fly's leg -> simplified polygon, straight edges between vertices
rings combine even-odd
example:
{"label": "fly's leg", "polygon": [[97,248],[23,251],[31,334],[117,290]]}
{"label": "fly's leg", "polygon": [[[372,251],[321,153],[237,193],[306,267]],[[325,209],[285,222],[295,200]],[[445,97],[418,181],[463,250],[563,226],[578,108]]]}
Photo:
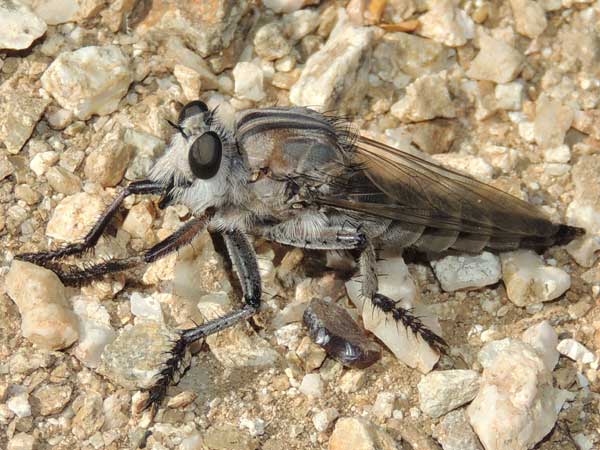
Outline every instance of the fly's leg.
{"label": "fly's leg", "polygon": [[214,214],[214,210],[209,207],[202,216],[197,217],[187,222],[175,232],[148,250],[142,255],[138,255],[126,258],[116,259],[111,259],[84,267],[73,266],[71,265],[66,266],[50,261],[44,265],[51,269],[65,285],[71,286],[75,286],[90,282],[101,278],[107,274],[122,271],[136,266],[142,263],[151,263],[171,253],[188,244],[202,231],[206,228],[207,224]]}
{"label": "fly's leg", "polygon": [[112,202],[106,210],[102,214],[97,222],[84,238],[82,242],[72,243],[55,250],[45,252],[33,253],[25,253],[15,256],[16,259],[30,262],[47,267],[52,269],[50,262],[67,256],[80,254],[96,245],[96,243],[126,197],[133,194],[156,194],[163,193],[165,189],[165,185],[147,180],[140,180],[129,184]]}
{"label": "fly's leg", "polygon": [[179,332],[179,337],[173,344],[169,357],[160,373],[156,382],[149,390],[148,406],[157,405],[164,398],[167,388],[176,378],[180,372],[182,360],[189,345],[195,341],[206,337],[231,327],[238,323],[251,317],[258,311],[262,295],[261,280],[256,256],[253,247],[244,234],[237,230],[229,230],[221,233],[234,271],[241,285],[245,305],[241,308],[233,311],[222,317],[208,321],[196,327]]}
{"label": "fly's leg", "polygon": [[446,342],[439,336],[427,328],[418,317],[412,314],[410,310],[400,307],[397,302],[378,292],[378,281],[376,273],[376,254],[373,245],[368,241],[361,253],[359,260],[360,271],[362,278],[362,285],[361,292],[364,297],[370,299],[373,306],[378,308],[385,313],[391,315],[395,321],[400,323],[414,334],[421,337],[430,346],[438,351],[443,353],[447,346]]}
{"label": "fly's leg", "polygon": [[397,302],[378,292],[378,281],[376,271],[376,254],[373,246],[364,233],[355,228],[340,227],[326,227],[314,237],[309,238],[286,234],[286,228],[280,227],[274,227],[264,232],[265,237],[280,243],[311,249],[334,250],[361,250],[358,259],[360,271],[362,278],[362,295],[366,298],[370,299],[373,305],[391,316],[416,335],[421,337],[433,348],[439,351],[443,351],[447,345],[444,340],[426,327],[419,318],[406,309],[399,306]]}

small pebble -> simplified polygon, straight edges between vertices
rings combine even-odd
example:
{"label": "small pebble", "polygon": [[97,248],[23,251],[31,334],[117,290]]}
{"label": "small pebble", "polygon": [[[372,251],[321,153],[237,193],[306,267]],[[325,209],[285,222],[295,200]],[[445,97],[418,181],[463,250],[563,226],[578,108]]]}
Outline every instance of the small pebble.
{"label": "small pebble", "polygon": [[322,432],[326,431],[333,423],[339,416],[338,410],[332,407],[320,411],[313,416],[313,423],[318,432]]}
{"label": "small pebble", "polygon": [[298,389],[303,394],[307,396],[315,398],[320,398],[323,394],[324,384],[319,374],[306,374],[303,378],[301,383]]}
{"label": "small pebble", "polygon": [[480,376],[477,372],[470,370],[448,370],[433,372],[424,376],[417,386],[419,393],[419,400],[421,410],[430,416],[436,418],[472,400],[476,395],[479,389]]}

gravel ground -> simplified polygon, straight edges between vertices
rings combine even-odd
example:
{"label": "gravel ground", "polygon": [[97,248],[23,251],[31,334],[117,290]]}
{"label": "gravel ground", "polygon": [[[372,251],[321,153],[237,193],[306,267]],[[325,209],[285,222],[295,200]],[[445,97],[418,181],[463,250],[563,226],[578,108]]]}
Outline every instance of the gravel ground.
{"label": "gravel ground", "polygon": [[[596,253],[600,248],[600,2],[581,0],[460,1],[444,0],[206,0],[201,2],[72,0],[34,1],[0,0],[0,279],[0,448],[16,449],[283,449],[561,449],[600,449],[600,269]],[[449,344],[448,354],[440,357],[383,316],[377,317],[356,297],[356,284],[330,268],[321,254],[255,241],[264,288],[263,307],[255,319],[193,346],[184,363],[191,366],[155,414],[143,410],[144,390],[155,377],[176,328],[187,328],[227,312],[237,303],[236,293],[210,240],[203,234],[189,247],[158,262],[76,288],[65,287],[50,271],[12,260],[15,254],[45,249],[81,238],[124,184],[144,177],[168,144],[172,131],[166,119],[175,120],[182,105],[199,97],[226,119],[249,106],[306,105],[350,116],[363,133],[408,151],[421,150],[439,163],[464,172],[541,207],[554,220],[586,228],[587,234],[565,247],[553,247],[539,255],[529,251],[475,255],[441,255],[432,261],[388,255],[380,264],[383,286],[418,307]],[[312,342],[300,318],[313,297],[336,302],[369,331],[369,338],[381,347],[381,359],[367,369],[345,368]],[[164,238],[191,217],[183,205],[159,210],[155,199],[133,195],[87,260],[137,253]]]}

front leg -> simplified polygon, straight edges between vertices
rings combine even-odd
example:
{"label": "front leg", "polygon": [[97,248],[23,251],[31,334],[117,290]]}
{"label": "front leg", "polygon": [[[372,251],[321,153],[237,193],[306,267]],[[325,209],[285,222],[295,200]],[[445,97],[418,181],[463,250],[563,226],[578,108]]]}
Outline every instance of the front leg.
{"label": "front leg", "polygon": [[102,214],[91,230],[87,233],[82,242],[71,243],[57,249],[44,252],[34,253],[25,253],[14,256],[16,259],[29,262],[52,269],[52,261],[72,255],[78,255],[94,247],[107,226],[116,213],[119,207],[128,196],[135,194],[156,194],[165,193],[165,185],[148,180],[141,180],[131,183],[125,187]]}
{"label": "front leg", "polygon": [[257,312],[260,305],[262,292],[260,275],[257,260],[253,247],[244,233],[238,230],[227,230],[221,234],[224,240],[233,269],[237,276],[241,286],[245,305],[241,308],[233,311],[219,318],[208,321],[196,327],[180,331],[180,337],[174,342],[170,355],[155,384],[149,390],[149,400],[148,405],[158,404],[165,396],[167,388],[176,377],[180,370],[182,360],[189,345],[195,341],[233,326],[239,322],[249,318]]}

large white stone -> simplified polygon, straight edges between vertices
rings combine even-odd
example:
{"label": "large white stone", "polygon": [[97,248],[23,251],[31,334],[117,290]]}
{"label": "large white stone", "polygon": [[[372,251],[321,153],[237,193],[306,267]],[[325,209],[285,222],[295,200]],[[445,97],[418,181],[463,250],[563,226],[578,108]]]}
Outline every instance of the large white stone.
{"label": "large white stone", "polygon": [[45,22],[36,15],[32,11],[29,7],[21,2],[13,0],[0,0],[0,33],[0,49],[20,50],[28,48],[32,43],[36,39],[43,35],[46,31],[47,27]]}
{"label": "large white stone", "polygon": [[517,32],[530,38],[534,39],[541,35],[547,26],[547,22],[544,10],[540,3],[530,0],[510,0],[510,4],[512,8]]}
{"label": "large white stone", "polygon": [[379,427],[366,419],[358,417],[346,417],[338,420],[329,441],[329,450],[397,450],[399,448],[392,437]]}
{"label": "large white stone", "polygon": [[81,5],[87,2],[85,0],[20,0],[21,2],[29,5],[35,13],[37,15],[44,20],[47,25],[57,25],[63,23],[75,21],[78,17]]}
{"label": "large white stone", "polygon": [[105,307],[96,300],[81,296],[72,299],[75,314],[78,315],[80,340],[75,347],[74,352],[75,356],[87,367],[94,368],[98,367],[101,361],[101,355],[107,345],[114,341],[117,335],[110,323],[110,317]]}
{"label": "large white stone", "polygon": [[541,257],[531,250],[519,250],[501,254],[502,271],[508,297],[515,305],[522,306],[554,300],[565,292],[570,286],[570,275],[560,268],[545,265]]}
{"label": "large white stone", "polygon": [[484,370],[479,391],[476,397],[467,409],[469,420],[486,450],[526,449],[531,448],[546,436],[554,426],[565,399],[562,391],[553,387],[552,375],[541,358],[532,347],[518,341],[508,343],[504,350],[499,351]]}
{"label": "large white stone", "polygon": [[444,77],[438,74],[424,75],[416,80],[407,87],[405,96],[403,97],[391,107],[392,114],[405,122],[418,122],[432,119],[437,117],[452,118],[456,116],[456,111],[446,85],[446,81]]}
{"label": "large white stone", "polygon": [[337,26],[324,46],[318,51],[309,57],[299,79],[292,87],[290,91],[290,103],[301,106],[310,106],[320,110],[340,109],[355,113],[359,108],[367,88],[371,49],[373,40],[373,32],[370,28],[362,27],[354,27],[340,20],[342,24]]}
{"label": "large white stone", "polygon": [[65,197],[56,207],[47,225],[46,234],[53,238],[69,242],[73,242],[78,241],[83,238],[92,227],[105,207],[105,203],[100,196],[86,193],[78,193],[71,196]]}
{"label": "large white stone", "polygon": [[[365,299],[361,294],[361,283],[359,278],[347,282],[346,287],[349,298],[357,307],[362,315],[364,327],[375,334],[394,354],[400,360],[409,366],[417,369],[423,373],[430,372],[439,359],[440,355],[428,345],[425,341],[408,330],[388,314],[373,306],[370,299]],[[418,292],[414,282],[401,256],[382,254],[383,260],[377,262],[376,268],[379,284],[379,292],[394,300],[399,301],[399,305],[404,308],[413,308],[411,313],[421,318],[427,327],[434,332],[439,334],[441,330],[437,321],[431,315],[424,306],[418,304]]]}
{"label": "large white stone", "polygon": [[480,376],[478,372],[471,370],[448,370],[444,371],[436,371],[423,376],[417,387],[419,392],[419,400],[421,410],[431,417],[437,418],[458,407],[470,401],[474,398],[479,388]]}
{"label": "large white stone", "polygon": [[597,357],[588,349],[582,344],[571,338],[567,338],[560,341],[557,346],[557,350],[562,354],[582,364],[589,364],[597,360]]}
{"label": "large white stone", "polygon": [[121,99],[125,95],[132,80],[132,76],[128,59],[117,46],[90,46],[81,48],[71,52],[65,52],[59,55],[48,68],[41,78],[44,89],[50,93],[62,107],[71,111],[80,119],[85,120],[94,114],[103,115],[109,114],[116,110]]}
{"label": "large white stone", "polygon": [[51,271],[30,263],[14,260],[5,280],[7,294],[11,297],[19,309],[22,320],[21,328],[23,336],[40,347],[55,350],[62,349],[68,347],[79,338],[77,319],[66,298],[65,289],[58,277]]}
{"label": "large white stone", "polygon": [[313,5],[318,4],[320,0],[262,0],[263,5],[277,13],[288,13],[296,11],[307,5]]}
{"label": "large white stone", "polygon": [[436,276],[440,282],[443,290],[450,292],[461,289],[481,287],[496,283],[500,280],[501,274],[500,260],[497,256],[489,252],[483,252],[482,254],[473,256],[467,255],[455,256],[451,255],[435,261],[431,263]]}
{"label": "large white stone", "polygon": [[265,96],[263,84],[263,72],[259,66],[249,62],[238,62],[233,70],[233,74],[235,82],[235,94],[237,98],[255,101],[261,101]]}
{"label": "large white stone", "polygon": [[425,14],[419,17],[421,24],[420,34],[450,47],[459,47],[463,45],[474,36],[474,23],[465,11],[458,8],[453,0],[435,0],[430,3],[430,10]]}
{"label": "large white stone", "polygon": [[517,75],[521,69],[523,62],[523,56],[513,47],[501,40],[492,38],[481,32],[479,41],[480,51],[472,62],[466,73],[468,77],[477,80],[483,80],[492,81],[498,83],[507,83],[513,80]]}
{"label": "large white stone", "polygon": [[559,356],[559,352],[557,351],[558,339],[558,335],[547,320],[545,320],[527,329],[523,334],[522,338],[524,342],[532,346],[542,358],[549,371],[552,371],[558,362]]}

